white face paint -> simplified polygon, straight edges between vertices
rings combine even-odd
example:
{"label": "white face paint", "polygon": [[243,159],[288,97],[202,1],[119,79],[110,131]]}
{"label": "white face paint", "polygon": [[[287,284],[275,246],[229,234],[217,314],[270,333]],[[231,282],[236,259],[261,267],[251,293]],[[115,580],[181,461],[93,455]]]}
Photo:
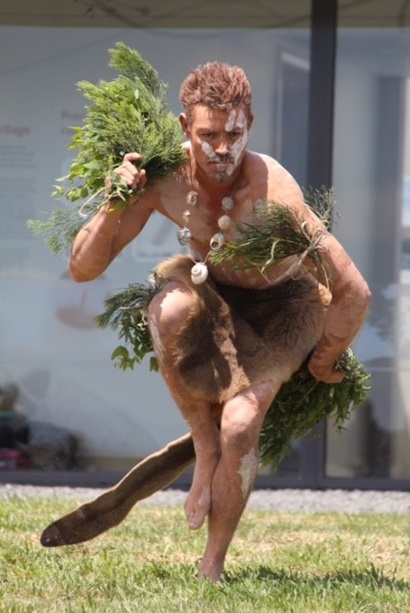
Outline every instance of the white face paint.
{"label": "white face paint", "polygon": [[241,489],[244,500],[248,497],[254,482],[257,473],[258,463],[258,455],[255,450],[252,450],[242,458],[240,463],[240,467],[238,471],[242,481]]}
{"label": "white face paint", "polygon": [[240,137],[227,147],[227,155],[228,161],[223,161],[220,155],[217,154],[211,144],[205,141],[200,141],[202,149],[210,163],[215,164],[217,172],[217,178],[222,181],[231,176],[237,167],[241,157],[245,150],[248,139],[248,135],[246,115],[243,110],[238,111],[232,110],[225,125],[226,132],[229,133],[237,129],[243,131]]}
{"label": "white face paint", "polygon": [[245,129],[241,137],[236,141],[235,142],[230,149],[230,152],[233,157],[234,163],[236,166],[238,162],[245,149],[248,138],[248,133]]}
{"label": "white face paint", "polygon": [[229,132],[236,128],[240,128],[241,129],[246,127],[246,117],[244,111],[241,109],[238,113],[234,110],[232,110],[225,126],[225,129]]}
{"label": "white face paint", "polygon": [[211,161],[212,161],[216,158],[214,150],[210,144],[204,141],[200,141],[201,143],[202,149],[209,159]]}

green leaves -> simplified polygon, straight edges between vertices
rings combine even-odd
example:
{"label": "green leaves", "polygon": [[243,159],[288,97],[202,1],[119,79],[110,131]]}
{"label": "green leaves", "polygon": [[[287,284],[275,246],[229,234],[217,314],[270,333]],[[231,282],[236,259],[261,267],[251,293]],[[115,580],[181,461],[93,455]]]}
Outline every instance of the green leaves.
{"label": "green leaves", "polygon": [[28,228],[31,229],[34,235],[40,235],[44,237],[51,251],[54,255],[64,252],[67,246],[71,244],[74,238],[83,225],[84,221],[76,212],[71,209],[55,209],[46,221],[30,220],[27,223]]}
{"label": "green leaves", "polygon": [[364,401],[370,388],[370,376],[350,349],[343,353],[338,362],[338,367],[344,374],[344,379],[338,384],[328,384],[314,379],[307,367],[308,359],[288,382],[284,383],[266,415],[260,439],[261,461],[264,465],[272,464],[274,470],[286,454],[293,439],[303,436],[310,432],[315,425],[319,423],[326,417],[331,415],[337,428],[342,428],[344,423],[349,419],[352,411],[360,406]]}
{"label": "green leaves", "polygon": [[238,224],[238,238],[234,242],[225,244],[222,249],[212,252],[209,257],[212,264],[219,264],[226,260],[233,261],[235,268],[244,270],[257,268],[264,274],[279,261],[287,257],[295,255],[299,256],[301,261],[308,256],[313,260],[318,268],[322,270],[320,248],[320,241],[327,228],[329,210],[321,209],[321,218],[324,223],[323,228],[317,231],[314,235],[308,232],[304,220],[290,208],[287,205],[270,201],[264,201],[255,209],[251,222]]}
{"label": "green leaves", "polygon": [[[186,154],[182,147],[182,131],[178,118],[169,111],[165,98],[167,87],[159,80],[157,72],[138,52],[121,43],[117,43],[116,48],[109,51],[111,56],[110,66],[121,73],[111,81],[100,81],[97,85],[84,80],[77,85],[90,104],[85,107],[86,113],[83,125],[76,128],[68,149],[77,151],[66,176],[59,180],[52,196],[75,204],[67,215],[65,211],[54,211],[46,221],[30,221],[28,225],[38,234],[44,234],[47,242],[53,253],[58,253],[67,249],[78,231],[89,217],[93,216],[109,199],[119,198],[123,205],[127,205],[133,192],[113,172],[120,164],[125,153],[134,151],[140,153],[143,159],[137,165],[146,170],[149,182],[165,177],[176,170],[186,159]],[[117,177],[108,189],[105,181],[107,176]],[[78,223],[72,224],[73,217],[78,216]]]}
{"label": "green leaves", "polygon": [[[163,281],[154,273],[152,280],[147,284],[131,284],[124,290],[105,300],[105,311],[95,319],[99,327],[105,328],[110,327],[117,331],[119,339],[124,342],[115,349],[111,356],[116,367],[125,370],[129,368],[133,369],[135,365],[141,362],[145,356],[153,351],[152,342],[146,319],[146,308],[153,296],[163,286]],[[155,357],[151,355],[150,364],[150,370],[157,371],[159,367]]]}

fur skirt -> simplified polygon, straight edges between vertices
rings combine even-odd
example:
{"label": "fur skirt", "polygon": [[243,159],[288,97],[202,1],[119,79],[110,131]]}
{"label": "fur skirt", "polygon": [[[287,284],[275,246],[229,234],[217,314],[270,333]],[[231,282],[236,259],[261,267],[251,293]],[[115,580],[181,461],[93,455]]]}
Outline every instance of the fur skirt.
{"label": "fur skirt", "polygon": [[167,292],[167,281],[179,282],[192,291],[192,307],[178,335],[174,337],[168,350],[182,383],[193,398],[205,400],[219,404],[225,402],[254,383],[275,380],[281,383],[287,381],[300,366],[321,336],[327,308],[331,298],[330,292],[308,273],[297,280],[289,279],[265,289],[246,289],[221,285],[210,279],[200,285],[194,285],[189,275],[193,264],[190,257],[178,255],[157,266],[157,273],[162,280],[160,292]]}

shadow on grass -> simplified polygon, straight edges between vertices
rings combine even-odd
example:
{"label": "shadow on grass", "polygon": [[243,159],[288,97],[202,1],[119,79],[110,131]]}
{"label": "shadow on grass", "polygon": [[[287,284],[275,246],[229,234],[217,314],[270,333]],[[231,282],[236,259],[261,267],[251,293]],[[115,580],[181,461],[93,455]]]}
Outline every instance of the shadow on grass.
{"label": "shadow on grass", "polygon": [[233,584],[243,582],[247,580],[253,581],[257,580],[295,584],[309,586],[316,586],[321,585],[325,586],[346,584],[365,587],[386,587],[393,590],[400,591],[409,592],[410,588],[410,582],[402,579],[392,579],[384,576],[383,571],[372,565],[370,565],[368,571],[362,572],[351,570],[326,573],[322,575],[314,575],[298,572],[293,572],[286,570],[274,570],[267,566],[251,567],[244,568],[233,572],[227,572],[225,576],[225,584]]}

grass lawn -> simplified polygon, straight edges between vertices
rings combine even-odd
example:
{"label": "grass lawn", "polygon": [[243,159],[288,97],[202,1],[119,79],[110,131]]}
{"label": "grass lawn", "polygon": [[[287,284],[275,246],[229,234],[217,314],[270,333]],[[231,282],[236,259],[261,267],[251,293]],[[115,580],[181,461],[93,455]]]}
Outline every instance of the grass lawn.
{"label": "grass lawn", "polygon": [[71,500],[0,500],[0,613],[29,612],[188,613],[320,613],[329,612],[410,613],[410,515],[352,514],[311,514],[246,511],[229,551],[224,582],[218,585],[196,579],[196,568],[204,547],[206,530],[191,532],[187,529],[181,508],[167,507],[136,506],[124,523],[92,541],[81,545],[52,549],[41,548],[38,536],[47,524],[75,507]]}

